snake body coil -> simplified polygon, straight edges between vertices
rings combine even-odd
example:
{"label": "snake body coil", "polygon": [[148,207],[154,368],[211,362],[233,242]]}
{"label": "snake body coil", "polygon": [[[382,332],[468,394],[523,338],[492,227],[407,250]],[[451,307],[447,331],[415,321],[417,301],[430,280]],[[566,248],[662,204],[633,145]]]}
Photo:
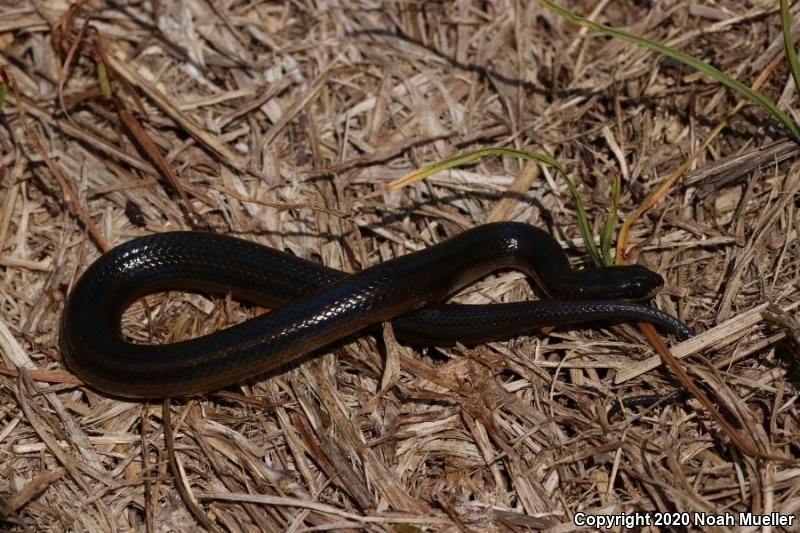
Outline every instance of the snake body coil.
{"label": "snake body coil", "polygon": [[[541,326],[599,320],[634,320],[650,322],[685,339],[692,332],[674,317],[652,308],[624,300],[645,299],[662,287],[663,278],[641,266],[607,267],[573,271],[557,242],[546,232],[525,224],[506,222],[479,226],[426,249],[399,257],[351,275],[248,241],[208,233],[177,232],[152,235],[125,243],[99,258],[83,274],[69,295],[62,322],[61,343],[63,359],[73,372],[93,387],[114,396],[155,398],[191,395],[224,387],[280,367],[308,353],[376,323],[391,319],[399,339],[421,344],[446,345],[456,342],[477,343],[525,333]],[[166,345],[136,345],[123,340],[120,325],[122,313],[138,297],[164,289],[197,290],[214,293],[232,293],[234,297],[275,310],[210,335]],[[551,300],[507,304],[475,305],[438,304],[446,297],[477,278],[504,267],[518,269],[533,277]]]}

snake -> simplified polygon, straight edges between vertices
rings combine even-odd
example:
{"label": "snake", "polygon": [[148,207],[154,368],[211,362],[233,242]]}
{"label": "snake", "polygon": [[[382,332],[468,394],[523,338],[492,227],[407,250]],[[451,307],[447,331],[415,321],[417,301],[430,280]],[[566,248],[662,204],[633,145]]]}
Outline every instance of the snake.
{"label": "snake", "polygon": [[[646,321],[682,340],[693,334],[678,318],[639,302],[653,296],[665,283],[660,275],[640,265],[606,266],[574,270],[558,242],[546,231],[520,222],[502,222],[479,225],[429,247],[402,255],[350,274],[256,243],[226,235],[195,231],[172,231],[140,237],[117,246],[94,261],[75,282],[67,298],[61,322],[60,345],[63,362],[83,382],[109,396],[148,399],[193,396],[238,384],[286,367],[330,345],[379,323],[391,321],[396,338],[410,344],[437,346],[478,344],[529,333],[540,327],[596,321]],[[164,290],[198,291],[231,296],[267,308],[271,311],[207,335],[166,344],[136,344],[124,338],[121,323],[123,313],[137,298]],[[547,298],[522,302],[473,305],[446,303],[447,297],[487,274],[504,269],[519,270],[533,279]]]}

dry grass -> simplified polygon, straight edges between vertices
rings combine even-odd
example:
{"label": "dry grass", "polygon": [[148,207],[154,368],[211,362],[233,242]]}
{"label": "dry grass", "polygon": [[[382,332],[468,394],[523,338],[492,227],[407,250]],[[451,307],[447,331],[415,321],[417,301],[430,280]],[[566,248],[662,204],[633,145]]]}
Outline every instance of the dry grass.
{"label": "dry grass", "polygon": [[[161,406],[109,400],[78,383],[59,362],[59,317],[71,283],[103,249],[149,233],[196,227],[236,235],[351,271],[421,248],[488,220],[518,220],[548,227],[585,264],[567,187],[549,172],[511,160],[490,159],[381,197],[363,198],[401,174],[460,151],[494,145],[544,151],[560,159],[579,183],[597,228],[608,207],[612,173],[624,174],[623,211],[628,212],[691,151],[737,101],[717,85],[646,51],[579,30],[529,2],[209,2],[198,0],[90,3],[94,31],[81,31],[87,19],[61,1],[0,0],[0,64],[8,64],[24,103],[10,91],[0,121],[0,527],[8,530],[187,531],[201,527],[230,531],[395,530],[458,531],[573,530],[573,514],[661,511],[799,513],[798,326],[793,316],[798,302],[798,150],[762,112],[749,107],[736,117],[687,177],[633,229],[639,262],[658,270],[669,281],[655,303],[705,333],[674,350],[749,443],[790,463],[743,455],[698,402],[634,411],[606,420],[605,412],[618,397],[671,390],[676,383],[638,331],[629,326],[568,329],[481,346],[420,351],[367,336],[266,381],[171,405],[174,455],[167,452]],[[749,83],[781,49],[777,2],[637,2],[599,2],[594,17],[685,49]],[[149,298],[151,320],[137,304],[126,316],[126,328],[134,337],[164,339],[199,335],[252,316],[253,310],[223,298],[163,293]],[[508,301],[532,297],[529,283],[518,273],[503,273],[477,283],[458,297],[463,302]],[[789,109],[797,99],[783,65],[762,90]],[[94,60],[108,64],[117,105],[100,97]]]}

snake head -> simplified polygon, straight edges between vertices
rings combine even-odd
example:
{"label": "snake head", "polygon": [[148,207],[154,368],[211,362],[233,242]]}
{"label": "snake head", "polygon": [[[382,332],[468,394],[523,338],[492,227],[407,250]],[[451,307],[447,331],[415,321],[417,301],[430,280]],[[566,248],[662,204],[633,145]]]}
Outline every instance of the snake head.
{"label": "snake head", "polygon": [[570,290],[570,293],[563,297],[574,300],[586,300],[607,299],[629,301],[645,300],[656,294],[664,286],[664,279],[658,274],[640,265],[627,265],[623,266],[611,266],[587,269],[574,272],[579,279]]}

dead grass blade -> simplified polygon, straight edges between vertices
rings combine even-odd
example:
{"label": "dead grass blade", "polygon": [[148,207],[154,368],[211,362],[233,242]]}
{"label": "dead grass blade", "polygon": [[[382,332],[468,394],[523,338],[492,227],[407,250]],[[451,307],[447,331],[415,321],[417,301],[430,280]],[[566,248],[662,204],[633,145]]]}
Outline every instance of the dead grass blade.
{"label": "dead grass blade", "polygon": [[[772,304],[764,303],[731,318],[673,347],[671,352],[678,360],[699,352],[704,349],[712,347],[718,350],[740,339],[742,335],[764,320],[763,312]],[[619,384],[630,380],[658,367],[662,362],[661,358],[656,355],[622,369],[616,374],[615,383]],[[781,308],[785,312],[790,312],[800,306],[800,301]],[[772,339],[773,342],[780,339]]]}
{"label": "dead grass blade", "polygon": [[4,74],[13,88],[23,127],[29,140],[57,181],[67,200],[67,207],[81,223],[101,250],[108,251],[111,247],[102,235],[99,229],[94,223],[88,212],[79,200],[77,193],[71,183],[64,175],[57,164],[52,160],[27,120],[25,106],[13,75],[10,69],[4,69]]}
{"label": "dead grass blade", "polygon": [[[171,408],[169,399],[165,399],[162,404],[162,418],[164,426],[164,431],[165,441],[171,469],[175,480],[175,484],[185,504],[197,521],[208,530],[215,533],[221,533],[222,530],[215,525],[210,518],[199,506],[188,486],[188,481],[182,465],[178,459],[176,453],[174,441],[174,429],[171,422]],[[190,402],[184,409],[191,409],[194,402]]]}
{"label": "dead grass blade", "polygon": [[131,85],[139,88],[167,115],[171,118],[183,129],[203,146],[210,150],[219,160],[223,164],[230,167],[234,170],[251,174],[259,178],[267,179],[262,173],[247,166],[240,158],[225,145],[210,134],[179,110],[169,98],[142,78],[123,63],[110,55],[106,60],[109,67],[124,80]]}
{"label": "dead grass blade", "polygon": [[741,451],[753,457],[789,463],[798,463],[793,458],[778,455],[755,449],[752,443],[746,441],[740,432],[723,416],[719,412],[710,400],[688,375],[677,360],[670,352],[654,327],[648,323],[639,323],[639,327],[646,335],[650,343],[657,349],[663,360],[689,392],[700,402],[723,429]]}
{"label": "dead grass blade", "polygon": [[125,109],[120,100],[115,97],[114,101],[118,116],[124,125],[151,161],[170,184],[174,191],[178,193],[194,227],[204,227],[205,225],[201,217],[194,207],[184,188],[181,184],[172,167],[136,118]]}
{"label": "dead grass blade", "polygon": [[[623,264],[632,253],[628,250],[628,237],[631,227],[640,217],[660,200],[678,180],[682,176],[686,173],[691,165],[707,148],[711,142],[728,124],[729,119],[740,111],[746,105],[747,100],[741,99],[724,120],[718,123],[705,138],[699,147],[668,177],[653,191],[643,201],[625,220],[618,234],[616,250],[616,264]],[[753,91],[758,91],[763,85],[784,57],[785,51],[776,55],[755,81],[751,87]],[[794,41],[800,40],[800,35]]]}

